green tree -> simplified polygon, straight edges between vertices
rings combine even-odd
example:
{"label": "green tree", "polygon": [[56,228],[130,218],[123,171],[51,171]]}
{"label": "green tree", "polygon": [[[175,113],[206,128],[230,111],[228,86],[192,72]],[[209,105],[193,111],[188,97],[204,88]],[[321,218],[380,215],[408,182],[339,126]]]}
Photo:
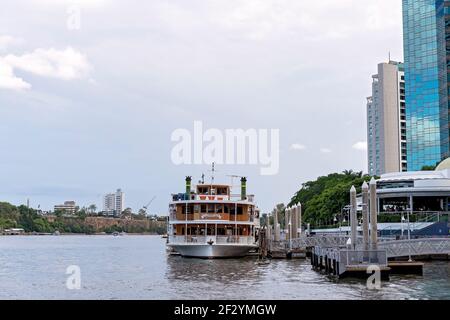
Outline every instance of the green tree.
{"label": "green tree", "polygon": [[91,204],[90,206],[89,204],[88,210],[91,215],[94,215],[96,213],[97,207],[95,204]]}
{"label": "green tree", "polygon": [[361,187],[364,181],[369,181],[371,177],[365,175],[361,172],[355,172],[352,170],[347,170],[341,173],[335,173],[320,177],[314,181],[309,181],[303,184],[301,189],[294,195],[288,206],[290,206],[301,203],[303,212],[303,219],[305,223],[311,223],[312,225],[327,224],[332,224],[334,217],[340,214],[343,208],[349,204],[350,200],[349,190],[353,184],[357,188],[357,192],[361,192]]}

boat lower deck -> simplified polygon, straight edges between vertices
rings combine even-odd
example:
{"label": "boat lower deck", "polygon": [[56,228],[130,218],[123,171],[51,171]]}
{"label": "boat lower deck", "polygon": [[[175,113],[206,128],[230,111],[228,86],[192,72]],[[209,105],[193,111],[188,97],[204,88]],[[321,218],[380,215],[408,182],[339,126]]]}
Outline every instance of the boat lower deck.
{"label": "boat lower deck", "polygon": [[189,258],[212,259],[239,258],[247,256],[249,252],[257,248],[257,244],[191,244],[187,243],[185,244],[170,244],[167,245],[180,254],[181,256]]}

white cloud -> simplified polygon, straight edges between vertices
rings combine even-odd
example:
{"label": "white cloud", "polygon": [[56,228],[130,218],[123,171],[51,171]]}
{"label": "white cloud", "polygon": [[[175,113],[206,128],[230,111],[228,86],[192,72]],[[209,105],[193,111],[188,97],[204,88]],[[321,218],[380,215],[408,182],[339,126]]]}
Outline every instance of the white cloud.
{"label": "white cloud", "polygon": [[70,80],[84,77],[89,73],[90,67],[86,57],[79,52],[70,47],[69,47],[64,50],[48,49],[37,49],[32,52],[21,55],[7,55],[2,59],[13,68],[18,69],[35,74],[40,76],[56,78],[64,80]]}
{"label": "white cloud", "polygon": [[92,7],[100,7],[105,5],[108,1],[109,0],[33,0],[34,3],[38,5],[43,5],[47,6],[50,5],[67,6],[71,6]]}
{"label": "white cloud", "polygon": [[359,141],[361,142],[356,142],[352,147],[353,149],[361,151],[367,151],[367,142],[365,141]]}
{"label": "white cloud", "polygon": [[60,79],[65,80],[72,80],[86,77],[89,73],[90,67],[86,57],[72,48],[69,47],[63,50],[49,49],[37,49],[32,52],[21,55],[14,55],[0,56],[0,88],[4,89],[19,90],[32,88],[30,83],[15,75],[14,70],[20,70],[40,76]]}
{"label": "white cloud", "polygon": [[[300,37],[311,40],[336,39],[343,39],[355,34],[360,34],[368,30],[385,30],[397,25],[401,16],[398,11],[392,9],[391,0],[380,4],[379,0],[367,2],[358,0],[332,0],[310,1],[286,0],[229,0],[223,1],[219,0],[209,7],[216,21],[226,28],[240,31],[243,36],[250,39],[261,40],[281,32],[287,34],[293,31]],[[360,28],[354,28],[355,23],[359,24]],[[328,21],[324,25],[323,21]]]}
{"label": "white cloud", "polygon": [[30,84],[26,82],[22,79],[14,75],[13,68],[9,65],[0,59],[0,89],[17,90],[29,89],[31,86]]}
{"label": "white cloud", "polygon": [[0,51],[9,48],[10,46],[18,44],[22,42],[22,40],[18,38],[13,37],[9,35],[0,35]]}
{"label": "white cloud", "polygon": [[307,147],[301,144],[299,144],[295,143],[297,144],[292,144],[290,148],[291,150],[302,151],[300,150],[305,150],[306,148]]}
{"label": "white cloud", "polygon": [[327,148],[321,148],[320,151],[322,153],[330,153],[333,151],[331,149]]}

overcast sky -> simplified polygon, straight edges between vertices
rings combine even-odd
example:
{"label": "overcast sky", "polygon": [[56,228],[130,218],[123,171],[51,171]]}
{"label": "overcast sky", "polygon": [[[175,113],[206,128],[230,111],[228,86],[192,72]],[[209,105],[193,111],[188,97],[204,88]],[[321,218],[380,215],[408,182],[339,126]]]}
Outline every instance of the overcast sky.
{"label": "overcast sky", "polygon": [[[126,192],[126,205],[137,211],[156,195],[150,211],[166,214],[171,193],[184,192],[184,176],[192,174],[196,182],[203,171],[208,175],[209,166],[175,166],[171,160],[171,133],[178,128],[193,130],[194,120],[201,120],[206,128],[280,129],[280,170],[276,176],[260,176],[259,166],[219,166],[216,181],[230,182],[226,175],[248,175],[248,191],[255,194],[262,211],[268,211],[278,202],[287,202],[302,183],[318,176],[347,169],[366,171],[366,98],[371,92],[371,75],[376,73],[377,62],[387,62],[389,50],[393,60],[402,60],[402,17],[400,0],[129,0],[16,0],[3,2],[0,17],[0,200],[20,204],[30,198],[31,205],[49,209],[65,200],[76,200],[80,206],[96,203],[101,209],[102,194],[121,188]],[[80,29],[74,29],[74,14],[81,9]]]}

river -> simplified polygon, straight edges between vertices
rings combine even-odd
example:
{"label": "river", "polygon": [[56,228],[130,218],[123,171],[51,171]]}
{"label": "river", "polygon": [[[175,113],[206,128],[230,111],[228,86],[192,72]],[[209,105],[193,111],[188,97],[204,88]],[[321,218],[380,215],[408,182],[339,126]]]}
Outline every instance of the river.
{"label": "river", "polygon": [[[434,262],[426,263],[423,276],[391,276],[391,281],[383,283],[380,291],[367,290],[364,281],[356,280],[337,281],[312,270],[308,260],[275,260],[267,265],[257,265],[254,258],[231,260],[207,260],[187,259],[167,255],[165,249],[165,240],[158,236],[125,236],[0,236],[0,299],[184,299],[237,299],[241,300],[258,299],[317,299],[321,300],[336,299],[342,300],[357,299],[379,300],[384,299],[450,299],[450,262]],[[67,290],[66,281],[70,275],[66,274],[67,268],[74,265],[78,266],[80,271],[81,288],[77,290]]]}

